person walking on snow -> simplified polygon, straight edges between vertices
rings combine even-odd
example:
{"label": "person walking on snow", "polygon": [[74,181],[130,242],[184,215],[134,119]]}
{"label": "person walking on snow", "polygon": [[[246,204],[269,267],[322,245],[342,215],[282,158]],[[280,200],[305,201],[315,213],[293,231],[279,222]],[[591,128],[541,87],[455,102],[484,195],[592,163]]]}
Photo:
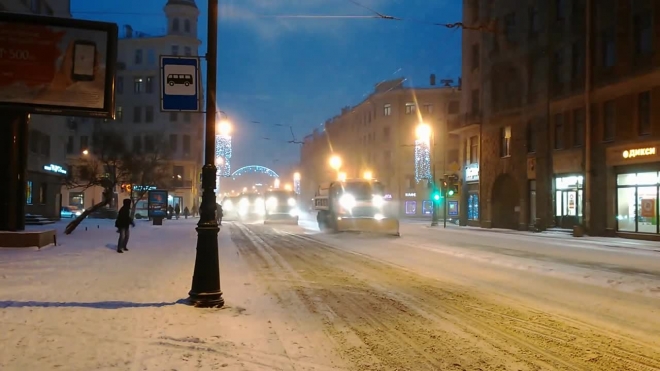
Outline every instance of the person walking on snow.
{"label": "person walking on snow", "polygon": [[179,217],[181,210],[179,204],[176,204],[175,208],[174,212],[175,210],[175,214],[177,221],[179,218]]}
{"label": "person walking on snow", "polygon": [[130,235],[130,226],[135,226],[134,220],[130,217],[131,201],[130,199],[123,199],[123,205],[120,209],[114,226],[118,229],[119,237],[117,247],[117,253],[123,253],[123,251],[128,251],[127,245]]}
{"label": "person walking on snow", "polygon": [[187,219],[190,213],[188,207],[186,207],[188,206],[184,207],[183,214],[184,214],[184,218]]}

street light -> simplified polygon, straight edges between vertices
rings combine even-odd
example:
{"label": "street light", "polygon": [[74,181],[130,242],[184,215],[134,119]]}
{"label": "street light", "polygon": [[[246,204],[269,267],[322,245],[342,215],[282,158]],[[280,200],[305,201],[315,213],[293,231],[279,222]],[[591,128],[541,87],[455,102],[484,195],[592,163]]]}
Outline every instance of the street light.
{"label": "street light", "polygon": [[339,170],[341,168],[342,162],[341,158],[339,156],[335,155],[334,155],[330,158],[329,163],[331,168],[335,170]]}
{"label": "street light", "polygon": [[[434,146],[435,144],[433,131],[430,125],[422,122],[416,128],[416,133],[417,139],[429,146],[429,154],[432,170],[432,183],[433,187],[432,198],[432,219],[431,226],[438,226],[438,212],[437,214],[438,202],[440,201],[441,197],[436,185],[436,176],[435,163],[433,153]],[[446,209],[446,199],[444,206]]]}
{"label": "street light", "polygon": [[82,151],[82,154],[86,156],[87,155],[89,155],[89,150],[86,149]]}
{"label": "street light", "polygon": [[292,189],[293,189],[291,184],[286,184],[285,186],[285,190],[288,191],[292,191]]}
{"label": "street light", "polygon": [[373,175],[371,171],[365,171],[363,177],[363,178],[367,180],[371,180],[373,177]]}
{"label": "street light", "polygon": [[217,91],[217,55],[218,33],[218,0],[208,0],[208,27],[206,60],[207,64],[205,132],[206,130],[204,158],[205,164],[202,169],[202,202],[200,206],[200,219],[198,223],[195,265],[188,301],[197,307],[220,307],[225,306],[220,285],[220,279],[218,239],[219,228],[216,217],[216,197],[215,193],[217,169],[215,165],[215,136],[217,105],[216,95]]}
{"label": "street light", "polygon": [[295,172],[297,173],[294,173],[294,181],[299,181],[301,178],[301,174],[299,172]]}
{"label": "street light", "polygon": [[217,123],[217,133],[222,136],[227,136],[231,134],[232,126],[231,128],[231,124],[227,119],[223,119]]}
{"label": "street light", "polygon": [[338,175],[338,180],[342,182],[347,180],[347,174],[344,172],[340,172]]}

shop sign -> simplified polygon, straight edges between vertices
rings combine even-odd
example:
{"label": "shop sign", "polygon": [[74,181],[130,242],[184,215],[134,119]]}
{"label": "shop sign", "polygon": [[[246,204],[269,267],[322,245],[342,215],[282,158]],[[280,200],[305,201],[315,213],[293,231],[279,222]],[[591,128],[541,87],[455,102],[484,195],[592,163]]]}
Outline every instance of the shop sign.
{"label": "shop sign", "polygon": [[465,167],[465,180],[466,182],[470,182],[479,181],[479,165],[478,163],[474,163]]}
{"label": "shop sign", "polygon": [[47,171],[65,175],[67,174],[67,170],[62,167],[54,164],[44,165],[43,169]]}
{"label": "shop sign", "polygon": [[390,194],[386,194],[382,197],[386,200],[392,200],[393,196]]}
{"label": "shop sign", "polygon": [[414,197],[412,198],[416,197],[416,193],[414,192],[407,192],[409,193],[405,193],[405,197]]}
{"label": "shop sign", "polygon": [[656,155],[656,147],[651,147],[647,148],[642,148],[626,150],[623,151],[623,158],[627,159],[630,158],[634,158],[639,156],[643,156]]}

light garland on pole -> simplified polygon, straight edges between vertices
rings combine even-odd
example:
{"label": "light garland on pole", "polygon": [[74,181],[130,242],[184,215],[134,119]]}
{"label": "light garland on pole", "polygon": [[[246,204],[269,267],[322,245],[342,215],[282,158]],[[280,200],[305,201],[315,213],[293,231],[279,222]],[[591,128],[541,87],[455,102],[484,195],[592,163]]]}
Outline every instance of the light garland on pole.
{"label": "light garland on pole", "polygon": [[294,176],[293,188],[295,193],[298,195],[300,195],[301,191],[301,177],[300,173],[295,173]]}
{"label": "light garland on pole", "polygon": [[[231,168],[232,146],[231,136],[227,135],[216,135],[215,141],[216,157],[216,163],[219,163],[218,170],[218,177],[231,177]],[[221,162],[217,160],[222,159]]]}
{"label": "light garland on pole", "polygon": [[424,140],[415,140],[415,149],[414,153],[415,157],[415,177],[417,184],[423,180],[431,179],[431,170],[430,147],[429,142]]}

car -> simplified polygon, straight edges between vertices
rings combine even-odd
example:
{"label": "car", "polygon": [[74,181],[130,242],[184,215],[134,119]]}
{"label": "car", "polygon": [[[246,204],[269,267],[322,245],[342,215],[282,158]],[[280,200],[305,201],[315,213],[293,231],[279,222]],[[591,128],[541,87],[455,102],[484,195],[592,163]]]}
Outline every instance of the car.
{"label": "car", "polygon": [[267,191],[264,196],[265,200],[265,213],[264,224],[273,223],[287,223],[298,224],[300,211],[299,211],[296,192],[278,189],[276,190]]}
{"label": "car", "polygon": [[76,217],[81,215],[83,210],[82,211],[75,206],[63,206],[62,208],[61,206],[60,217],[63,218],[70,218],[72,219]]}

